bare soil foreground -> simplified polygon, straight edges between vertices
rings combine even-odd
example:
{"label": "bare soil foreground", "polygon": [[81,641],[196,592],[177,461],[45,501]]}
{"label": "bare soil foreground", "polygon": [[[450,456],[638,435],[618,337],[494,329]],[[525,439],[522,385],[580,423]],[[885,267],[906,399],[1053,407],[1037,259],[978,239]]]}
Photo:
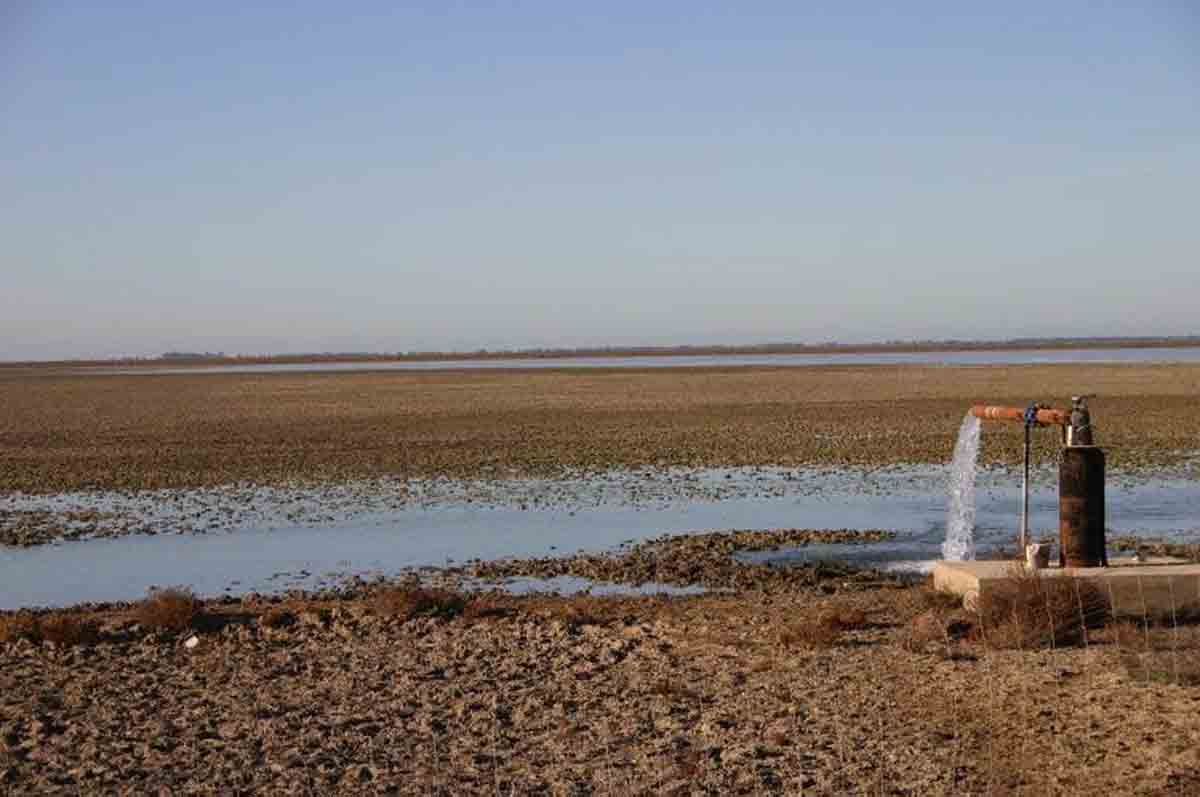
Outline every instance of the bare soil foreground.
{"label": "bare soil foreground", "polygon": [[[1200,365],[1077,365],[978,367],[896,366],[489,372],[129,375],[71,375],[50,368],[0,369],[0,491],[52,492],[81,489],[132,489],[211,486],[243,481],[264,484],[394,476],[481,476],[518,473],[553,476],[568,468],[592,470],[649,465],[881,465],[948,461],[962,414],[978,399],[1022,405],[1033,399],[1063,403],[1072,393],[1093,392],[1094,418],[1114,469],[1173,464],[1194,455],[1200,434],[1195,402],[1200,390]],[[1015,425],[989,432],[985,461],[1017,462],[1020,434]],[[1057,443],[1049,433],[1037,436],[1041,458],[1052,459]]]}
{"label": "bare soil foreground", "polygon": [[1200,794],[1200,627],[1184,624],[1184,610],[1158,624],[1111,621],[1085,591],[1059,595],[1030,583],[1023,594],[968,614],[940,594],[875,575],[814,566],[794,572],[785,585],[684,599],[479,596],[393,586],[325,596],[196,603],[184,594],[161,594],[140,605],[0,618],[0,791],[7,793],[331,794],[810,794],[815,795]]}

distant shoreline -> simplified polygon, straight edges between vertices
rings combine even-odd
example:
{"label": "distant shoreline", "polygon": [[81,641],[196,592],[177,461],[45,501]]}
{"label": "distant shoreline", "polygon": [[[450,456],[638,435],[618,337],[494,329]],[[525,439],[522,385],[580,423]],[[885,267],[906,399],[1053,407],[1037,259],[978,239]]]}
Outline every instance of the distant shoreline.
{"label": "distant shoreline", "polygon": [[29,367],[183,367],[197,366],[347,363],[426,362],[439,361],[598,358],[773,355],[778,354],[853,354],[1044,350],[1099,350],[1133,348],[1187,348],[1200,346],[1200,336],[1175,337],[1071,338],[1029,338],[992,341],[967,341],[959,340],[859,343],[822,343],[818,344],[784,343],[740,345],[706,345],[550,348],[494,350],[373,353],[360,352],[253,355],[194,354],[185,352],[145,358],[77,359],[32,361],[0,361],[0,368]]}

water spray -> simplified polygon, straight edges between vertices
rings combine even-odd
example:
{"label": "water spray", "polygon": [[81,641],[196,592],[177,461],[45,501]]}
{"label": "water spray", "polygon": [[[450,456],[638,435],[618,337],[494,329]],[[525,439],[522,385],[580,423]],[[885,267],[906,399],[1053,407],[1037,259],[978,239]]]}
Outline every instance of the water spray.
{"label": "water spray", "polygon": [[1072,396],[1072,408],[1069,412],[1035,403],[1023,408],[976,404],[969,414],[979,419],[1019,422],[1024,425],[1024,458],[1021,519],[1019,537],[1020,550],[1024,552],[1029,544],[1029,487],[1032,430],[1055,425],[1061,428],[1063,444],[1059,469],[1060,565],[1064,567],[1095,567],[1108,566],[1105,535],[1105,455],[1095,443],[1086,395]]}

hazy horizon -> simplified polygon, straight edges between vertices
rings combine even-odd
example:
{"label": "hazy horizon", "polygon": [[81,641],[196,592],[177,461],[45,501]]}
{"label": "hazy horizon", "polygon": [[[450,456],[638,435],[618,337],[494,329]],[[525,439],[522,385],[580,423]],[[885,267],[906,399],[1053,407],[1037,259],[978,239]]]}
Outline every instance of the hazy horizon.
{"label": "hazy horizon", "polygon": [[366,2],[349,11],[313,2],[230,10],[112,3],[101,9],[17,1],[0,10],[0,142],[6,157],[0,161],[0,361],[155,356],[170,350],[240,353],[375,352],[613,346],[1038,337],[1182,336],[1200,333],[1200,229],[1193,208],[1200,173],[1200,13],[1181,1],[1099,9],[1080,2],[972,9],[946,2],[913,5],[841,4],[817,10],[776,2],[735,9],[680,3],[614,4],[579,11],[540,1],[506,9]]}

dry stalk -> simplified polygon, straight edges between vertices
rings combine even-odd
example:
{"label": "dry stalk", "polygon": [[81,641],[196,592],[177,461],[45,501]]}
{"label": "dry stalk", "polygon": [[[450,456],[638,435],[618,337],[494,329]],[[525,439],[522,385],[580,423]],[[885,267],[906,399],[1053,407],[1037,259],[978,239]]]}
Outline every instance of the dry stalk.
{"label": "dry stalk", "polygon": [[1168,588],[1170,597],[1171,605],[1172,639],[1172,669],[1174,680],[1177,685],[1180,683],[1180,675],[1178,658],[1179,636],[1179,631],[1174,592],[1174,578],[1168,576]]}

